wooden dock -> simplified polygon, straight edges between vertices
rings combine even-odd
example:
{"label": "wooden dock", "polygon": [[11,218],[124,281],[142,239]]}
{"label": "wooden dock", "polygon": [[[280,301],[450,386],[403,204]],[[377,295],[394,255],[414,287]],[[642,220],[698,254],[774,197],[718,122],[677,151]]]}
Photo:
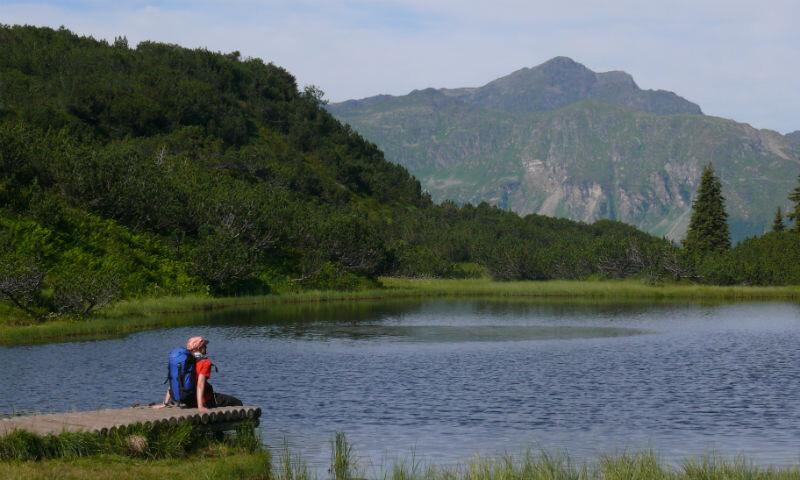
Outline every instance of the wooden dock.
{"label": "wooden dock", "polygon": [[42,435],[66,432],[86,431],[107,434],[136,425],[148,427],[175,425],[185,422],[197,425],[206,430],[219,431],[231,430],[243,422],[248,421],[258,424],[262,409],[255,406],[214,408],[202,413],[195,409],[170,407],[159,409],[147,407],[134,407],[130,408],[22,416],[0,419],[0,437],[15,430],[23,430]]}

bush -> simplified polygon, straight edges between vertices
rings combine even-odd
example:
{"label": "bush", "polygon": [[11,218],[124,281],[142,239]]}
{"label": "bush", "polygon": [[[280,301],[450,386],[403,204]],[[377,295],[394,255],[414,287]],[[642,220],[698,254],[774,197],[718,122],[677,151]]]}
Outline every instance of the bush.
{"label": "bush", "polygon": [[38,318],[42,315],[40,298],[45,272],[34,258],[21,255],[4,249],[0,254],[0,300],[6,300],[33,318]]}
{"label": "bush", "polygon": [[489,278],[489,271],[483,266],[477,263],[465,262],[461,262],[453,265],[449,273],[449,278],[464,279],[472,279]]}
{"label": "bush", "polygon": [[395,263],[392,269],[392,273],[402,276],[409,277],[447,277],[451,272],[451,263],[435,252],[430,247],[423,245],[416,245],[412,246],[403,242],[396,245],[394,251]]}
{"label": "bush", "polygon": [[60,313],[73,314],[81,316],[88,316],[96,309],[111,303],[120,298],[121,294],[119,275],[112,271],[90,269],[80,264],[73,264],[62,268],[52,275],[51,284],[53,291],[52,302],[53,310]]}
{"label": "bush", "polygon": [[380,285],[373,279],[352,273],[342,266],[336,263],[330,262],[326,262],[321,265],[317,271],[301,281],[301,285],[305,288],[309,289],[324,290],[338,290],[342,291],[351,290],[364,290],[378,287]]}

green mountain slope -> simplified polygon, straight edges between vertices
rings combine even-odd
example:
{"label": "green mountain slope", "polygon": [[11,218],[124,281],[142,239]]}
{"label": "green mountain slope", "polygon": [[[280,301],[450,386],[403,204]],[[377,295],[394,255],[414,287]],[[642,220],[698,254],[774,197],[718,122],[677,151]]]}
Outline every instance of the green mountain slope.
{"label": "green mountain slope", "polygon": [[711,161],[722,180],[735,241],[764,232],[770,223],[776,206],[784,207],[800,168],[797,141],[774,132],[754,129],[748,125],[704,115],[697,106],[670,92],[640,90],[630,76],[622,72],[595,73],[561,56],[533,69],[524,69],[479,88],[417,91],[401,97],[382,96],[330,105],[327,109],[385,150],[387,158],[409,168],[436,201],[447,199],[462,203],[485,201],[523,214],[536,213],[590,222],[603,217],[623,221],[660,236],[676,239],[683,237],[702,166]]}

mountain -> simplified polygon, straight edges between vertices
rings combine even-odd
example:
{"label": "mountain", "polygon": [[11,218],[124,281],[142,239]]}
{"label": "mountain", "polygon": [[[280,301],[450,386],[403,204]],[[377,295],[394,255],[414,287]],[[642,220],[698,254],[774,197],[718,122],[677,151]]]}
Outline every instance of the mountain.
{"label": "mountain", "polygon": [[734,241],[766,231],[776,207],[785,205],[800,168],[798,136],[785,136],[729,120],[703,115],[699,106],[669,91],[640,89],[631,76],[623,72],[597,73],[568,58],[558,57],[534,68],[525,68],[477,88],[415,90],[406,96],[379,96],[328,105],[329,111],[383,149],[388,159],[407,167],[438,202],[447,199],[461,203],[486,201],[521,214],[536,213],[590,222],[603,218],[624,221],[656,235],[679,239],[685,234],[692,201],[703,165],[712,162],[723,183]]}
{"label": "mountain", "polygon": [[800,131],[795,131],[786,135],[787,140],[795,147],[799,150],[800,150]]}

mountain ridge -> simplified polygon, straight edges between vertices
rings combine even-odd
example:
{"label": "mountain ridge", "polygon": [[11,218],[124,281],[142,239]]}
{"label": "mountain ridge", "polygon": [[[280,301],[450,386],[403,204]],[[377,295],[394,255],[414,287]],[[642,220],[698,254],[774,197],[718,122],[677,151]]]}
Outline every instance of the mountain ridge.
{"label": "mountain ridge", "polygon": [[328,105],[329,111],[385,151],[387,158],[409,168],[436,201],[451,200],[461,203],[486,202],[524,214],[535,213],[589,222],[603,218],[616,219],[676,240],[683,236],[702,167],[710,161],[720,173],[728,204],[734,241],[768,230],[775,207],[788,205],[786,198],[800,169],[800,132],[786,136],[730,120],[703,114],[700,107],[669,91],[639,89],[631,75],[618,71],[596,73],[565,57],[558,57],[537,67],[521,69],[478,88],[416,90],[404,96],[380,96]]}
{"label": "mountain ridge", "polygon": [[554,110],[578,101],[593,99],[634,109],[659,114],[671,114],[682,113],[703,115],[699,106],[671,92],[664,90],[644,90],[639,87],[631,75],[623,71],[594,72],[583,65],[567,57],[560,56],[534,67],[526,67],[477,87],[415,89],[403,96],[381,95],[331,104],[335,108],[346,109],[353,106],[377,103],[415,95],[438,95],[444,98],[455,99],[477,107],[514,112],[537,112]]}

